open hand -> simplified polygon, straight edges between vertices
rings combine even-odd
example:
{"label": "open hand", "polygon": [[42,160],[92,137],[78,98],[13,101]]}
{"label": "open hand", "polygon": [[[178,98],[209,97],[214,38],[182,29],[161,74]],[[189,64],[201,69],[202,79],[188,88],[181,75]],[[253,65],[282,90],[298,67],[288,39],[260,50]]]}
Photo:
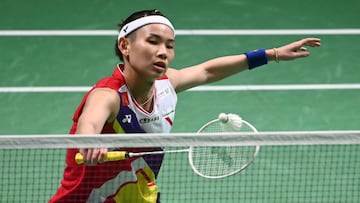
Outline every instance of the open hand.
{"label": "open hand", "polygon": [[310,54],[307,49],[306,46],[315,47],[319,47],[320,45],[320,39],[316,38],[307,38],[300,40],[283,46],[276,49],[278,55],[278,59],[281,60],[292,60],[297,58],[306,57]]}

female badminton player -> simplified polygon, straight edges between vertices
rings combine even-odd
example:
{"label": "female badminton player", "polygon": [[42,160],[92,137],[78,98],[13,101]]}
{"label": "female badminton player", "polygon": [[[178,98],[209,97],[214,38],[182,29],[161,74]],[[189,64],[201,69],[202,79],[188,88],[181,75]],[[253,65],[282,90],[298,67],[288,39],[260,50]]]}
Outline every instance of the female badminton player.
{"label": "female badminton player", "polygon": [[[306,46],[315,47],[320,46],[320,38],[305,38],[277,48],[263,49],[216,58],[188,67],[174,69],[169,67],[174,58],[175,30],[170,20],[157,10],[145,10],[134,13],[124,20],[120,27],[115,47],[116,54],[122,62],[115,67],[112,75],[99,80],[84,97],[74,114],[70,134],[133,133],[169,133],[173,124],[176,110],[177,94],[190,88],[220,80],[245,70],[250,70],[264,65],[271,61],[291,60],[309,56]],[[113,162],[102,162],[108,149],[102,148],[95,149],[67,149],[66,165],[60,187],[49,202],[106,202],[153,203],[160,202],[160,195],[155,181],[160,169],[163,158],[161,155],[139,157]],[[83,155],[85,164],[76,164],[74,156],[79,152]],[[142,151],[145,149],[127,149],[133,151]]]}

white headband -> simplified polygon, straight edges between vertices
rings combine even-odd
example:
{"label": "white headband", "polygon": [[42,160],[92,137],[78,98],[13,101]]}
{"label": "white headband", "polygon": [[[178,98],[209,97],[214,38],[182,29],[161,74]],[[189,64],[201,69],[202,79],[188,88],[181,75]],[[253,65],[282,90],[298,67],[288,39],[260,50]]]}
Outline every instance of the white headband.
{"label": "white headband", "polygon": [[135,20],[123,26],[119,33],[118,38],[119,40],[121,37],[125,37],[128,34],[137,29],[145,25],[150,24],[157,23],[166,25],[172,29],[175,34],[175,30],[173,26],[170,21],[166,18],[162,16],[156,15],[152,15],[150,16],[146,16]]}

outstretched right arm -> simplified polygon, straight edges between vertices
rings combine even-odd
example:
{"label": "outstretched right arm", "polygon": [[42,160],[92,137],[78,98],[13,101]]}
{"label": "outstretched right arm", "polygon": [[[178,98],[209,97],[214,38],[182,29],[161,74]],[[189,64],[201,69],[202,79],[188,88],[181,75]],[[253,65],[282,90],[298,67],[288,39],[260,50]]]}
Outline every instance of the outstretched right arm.
{"label": "outstretched right arm", "polygon": [[[105,123],[110,122],[114,120],[119,110],[120,99],[116,91],[108,88],[97,88],[90,93],[87,99],[83,109],[82,113],[79,118],[77,127],[76,134],[100,134]],[[97,148],[93,149],[79,149],[80,153],[83,155],[85,164],[92,165],[102,161],[105,157],[107,150],[106,148]]]}

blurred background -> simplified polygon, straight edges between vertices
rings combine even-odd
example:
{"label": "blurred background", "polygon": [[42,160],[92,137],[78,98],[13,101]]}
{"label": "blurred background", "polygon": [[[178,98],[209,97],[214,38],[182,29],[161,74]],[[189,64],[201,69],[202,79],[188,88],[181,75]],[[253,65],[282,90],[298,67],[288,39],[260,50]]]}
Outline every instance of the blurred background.
{"label": "blurred background", "polygon": [[[179,94],[179,100],[173,132],[195,132],[202,124],[216,117],[221,112],[237,113],[257,127],[259,131],[310,130],[359,130],[360,111],[359,107],[360,95],[359,89],[352,86],[358,84],[360,79],[359,60],[357,56],[360,51],[360,33],[346,34],[344,29],[359,29],[359,15],[360,2],[355,0],[336,1],[316,0],[305,0],[296,2],[280,0],[267,1],[263,0],[253,1],[221,0],[217,1],[201,0],[184,0],[180,1],[146,0],[127,1],[113,0],[54,0],[50,1],[40,0],[0,0],[0,7],[0,101],[0,134],[67,134],[72,123],[72,114],[86,92],[10,92],[6,90],[10,87],[90,87],[99,79],[112,73],[113,68],[119,62],[114,52],[117,24],[137,10],[150,9],[159,9],[171,20],[178,31],[210,29],[215,30],[231,29],[236,30],[249,30],[268,29],[282,31],[286,30],[303,29],[310,31],[321,29],[337,30],[340,34],[330,34],[321,30],[312,34],[307,33],[291,34],[287,33],[258,35],[202,35],[180,34],[176,36],[176,57],[171,66],[175,68],[180,68],[196,64],[217,56],[239,54],[249,50],[276,47],[306,37],[319,37],[322,41],[322,48],[310,49],[311,57],[289,62],[272,63],[252,71],[246,71],[211,85],[271,85],[352,84],[340,89],[230,91],[189,91]],[[18,34],[6,35],[2,33],[13,30],[20,31],[57,31],[61,30],[88,31],[104,30],[115,34],[88,36],[61,35],[23,36]]]}

